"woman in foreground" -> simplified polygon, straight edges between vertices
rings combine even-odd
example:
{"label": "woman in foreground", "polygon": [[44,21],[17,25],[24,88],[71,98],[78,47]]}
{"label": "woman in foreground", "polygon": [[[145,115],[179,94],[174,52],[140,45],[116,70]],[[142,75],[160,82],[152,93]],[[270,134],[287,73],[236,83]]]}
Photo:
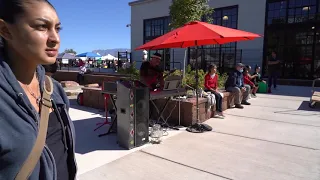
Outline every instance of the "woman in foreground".
{"label": "woman in foreground", "polygon": [[[0,36],[2,43],[0,50],[0,146],[0,179],[16,179],[18,174],[29,155],[37,138],[39,130],[39,123],[41,127],[40,117],[43,86],[45,79],[45,72],[41,64],[51,64],[55,63],[60,43],[59,32],[61,28],[60,22],[54,7],[46,0],[0,0]],[[75,179],[76,173],[76,165],[74,153],[74,128],[68,114],[69,102],[67,97],[63,89],[58,82],[53,80],[53,93],[51,96],[52,107],[49,111],[49,122],[45,142],[41,155],[35,167],[28,176],[30,180],[64,180]]]}

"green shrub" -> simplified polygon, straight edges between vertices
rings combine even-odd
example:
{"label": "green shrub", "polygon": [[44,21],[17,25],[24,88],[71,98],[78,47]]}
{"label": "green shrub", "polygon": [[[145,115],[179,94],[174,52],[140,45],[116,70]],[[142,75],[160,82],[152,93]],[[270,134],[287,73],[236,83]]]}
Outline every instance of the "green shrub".
{"label": "green shrub", "polygon": [[[185,78],[183,78],[182,82],[183,86],[188,85],[195,89],[196,87],[196,70],[192,70],[190,65],[188,65],[186,69]],[[136,62],[133,62],[133,63],[129,68],[125,69],[121,69],[117,72],[121,74],[130,75],[131,77],[131,79],[138,80],[140,79],[139,71],[140,70],[136,68]],[[198,88],[204,88],[204,80],[206,73],[201,68],[198,72],[199,80],[199,84]],[[221,75],[218,73],[219,78],[219,82],[218,83],[220,88],[223,88],[226,80],[227,80],[228,77],[226,73],[225,73]],[[182,71],[177,70],[170,74],[173,75],[181,76],[183,75]],[[169,71],[164,71],[164,76],[168,75]]]}
{"label": "green shrub", "polygon": [[136,67],[136,62],[133,62],[129,68],[124,69],[120,69],[119,68],[118,73],[128,75],[130,75],[131,79],[135,80],[139,80],[140,78],[139,68],[138,70]]}

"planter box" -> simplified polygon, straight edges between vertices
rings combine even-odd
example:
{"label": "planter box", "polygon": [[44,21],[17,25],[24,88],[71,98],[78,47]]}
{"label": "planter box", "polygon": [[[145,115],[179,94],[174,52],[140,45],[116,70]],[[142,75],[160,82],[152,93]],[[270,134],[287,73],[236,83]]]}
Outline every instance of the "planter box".
{"label": "planter box", "polygon": [[83,89],[82,87],[83,93],[83,100],[84,106],[99,109],[104,109],[104,96],[101,92],[101,88],[96,88],[84,87]]}
{"label": "planter box", "polygon": [[[185,126],[189,126],[194,123],[196,122],[196,98],[189,98],[188,101],[181,101],[180,110],[180,121],[181,119],[180,125]],[[168,123],[171,124],[178,125],[179,123],[179,106],[178,101],[174,100],[170,100],[166,109],[163,114],[164,118],[168,117],[171,111],[172,111],[171,117],[168,119]],[[199,118],[201,122],[203,122],[210,118],[211,116],[212,111],[208,112],[207,111],[207,99],[205,98],[199,98]],[[150,102],[151,118],[156,120],[159,117],[154,107]],[[160,111],[164,105],[166,101],[166,99],[159,99],[154,101]]]}

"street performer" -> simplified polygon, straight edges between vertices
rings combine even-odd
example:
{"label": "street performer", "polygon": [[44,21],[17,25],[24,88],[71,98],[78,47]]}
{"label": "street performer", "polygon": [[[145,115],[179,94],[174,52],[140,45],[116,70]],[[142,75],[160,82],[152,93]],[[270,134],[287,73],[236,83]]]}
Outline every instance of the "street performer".
{"label": "street performer", "polygon": [[163,89],[164,83],[163,70],[161,70],[160,66],[159,66],[161,62],[161,55],[158,53],[156,53],[151,56],[151,59],[152,60],[143,62],[140,68],[140,80],[145,84],[152,90],[161,89]]}

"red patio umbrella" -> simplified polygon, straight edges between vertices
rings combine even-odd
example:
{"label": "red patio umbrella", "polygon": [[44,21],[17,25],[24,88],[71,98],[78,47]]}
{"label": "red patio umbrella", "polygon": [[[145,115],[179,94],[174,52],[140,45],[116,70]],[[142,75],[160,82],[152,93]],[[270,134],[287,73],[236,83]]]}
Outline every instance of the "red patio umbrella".
{"label": "red patio umbrella", "polygon": [[150,50],[154,49],[177,48],[184,48],[188,47],[197,46],[217,44],[222,44],[239,41],[252,40],[256,38],[261,37],[260,35],[235,29],[220,26],[198,21],[194,21],[186,24],[183,26],[172,31],[149,42],[135,49],[136,50],[141,50],[145,49]]}

